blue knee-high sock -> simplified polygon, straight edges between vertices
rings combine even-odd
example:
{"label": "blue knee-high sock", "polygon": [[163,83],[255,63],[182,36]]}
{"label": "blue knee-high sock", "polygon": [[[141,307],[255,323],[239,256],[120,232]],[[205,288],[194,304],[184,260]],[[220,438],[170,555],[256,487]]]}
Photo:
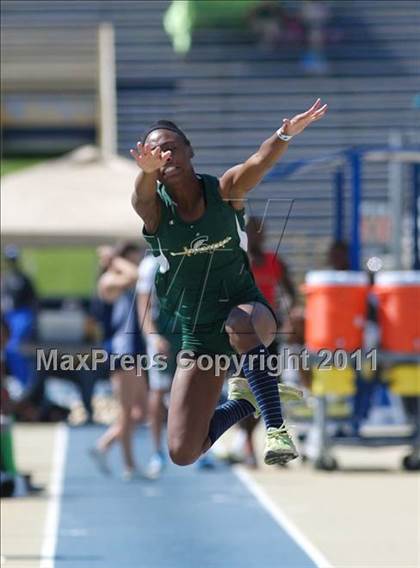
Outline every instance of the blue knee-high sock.
{"label": "blue knee-high sock", "polygon": [[[256,399],[266,426],[267,428],[271,427],[278,428],[283,422],[277,381],[276,377],[269,374],[269,369],[267,365],[267,359],[269,353],[265,346],[261,344],[247,353],[243,366],[243,371],[248,381],[249,386]],[[251,355],[257,356],[252,360]]]}
{"label": "blue knee-high sock", "polygon": [[241,399],[239,400],[229,400],[217,407],[211,420],[208,435],[212,444],[229,428],[247,416],[255,412],[254,406],[246,400]]}

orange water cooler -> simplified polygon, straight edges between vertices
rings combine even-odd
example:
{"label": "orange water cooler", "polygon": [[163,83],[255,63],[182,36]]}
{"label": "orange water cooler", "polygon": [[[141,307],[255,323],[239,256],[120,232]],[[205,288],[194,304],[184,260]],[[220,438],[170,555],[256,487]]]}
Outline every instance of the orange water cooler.
{"label": "orange water cooler", "polygon": [[[376,274],[374,290],[378,300],[378,319],[381,335],[381,347],[384,359],[384,377],[388,380],[391,391],[400,396],[420,399],[420,271],[389,271]],[[411,470],[420,471],[420,414],[416,412],[416,434],[412,453],[406,456],[403,461],[403,468]]]}
{"label": "orange water cooler", "polygon": [[381,350],[402,354],[420,354],[420,271],[390,271],[377,273],[374,290],[378,300],[378,320],[381,331]]}
{"label": "orange water cooler", "polygon": [[369,288],[368,276],[364,272],[348,271],[326,271],[312,271],[307,274],[304,289],[307,297],[305,325],[305,340],[307,349],[312,352],[317,352],[322,349],[334,350],[341,349],[351,352],[362,347],[363,343],[363,334],[367,311],[367,299]]}
{"label": "orange water cooler", "polygon": [[[359,400],[368,384],[368,376],[354,367],[355,359],[348,359],[346,368],[338,362],[339,349],[349,353],[363,348],[364,333],[368,302],[368,294],[372,291],[366,274],[362,272],[314,271],[307,274],[304,290],[307,296],[305,326],[306,347],[312,354],[312,392],[316,400],[313,423],[315,430],[320,441],[314,464],[316,468],[331,470],[338,467],[337,461],[330,451],[343,441],[330,436],[327,429],[328,403],[336,397],[347,397],[358,393],[354,400]],[[394,394],[407,397],[420,397],[420,272],[384,272],[378,274],[374,288],[378,298],[379,316],[382,338],[382,351],[388,351],[389,357],[385,358],[386,353],[381,354],[381,378],[387,381]],[[403,457],[402,466],[408,470],[420,471],[420,414],[416,413],[416,428],[407,436],[402,436],[397,443],[411,446],[411,453]],[[346,440],[346,444],[367,446],[396,445],[396,437],[357,435],[353,441]],[[321,365],[319,352],[322,349],[333,352],[333,366]],[[360,419],[359,414],[348,416],[349,420]]]}

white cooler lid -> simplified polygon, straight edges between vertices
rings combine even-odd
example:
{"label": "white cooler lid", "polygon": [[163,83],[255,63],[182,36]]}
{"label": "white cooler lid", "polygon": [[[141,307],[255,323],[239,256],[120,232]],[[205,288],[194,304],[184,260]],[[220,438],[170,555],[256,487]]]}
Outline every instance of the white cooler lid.
{"label": "white cooler lid", "polygon": [[420,285],[420,271],[384,271],[382,272],[378,272],[375,277],[375,285]]}
{"label": "white cooler lid", "polygon": [[365,272],[359,271],[345,271],[323,270],[311,271],[306,274],[305,282],[309,285],[348,285],[365,286],[369,284],[368,276]]}

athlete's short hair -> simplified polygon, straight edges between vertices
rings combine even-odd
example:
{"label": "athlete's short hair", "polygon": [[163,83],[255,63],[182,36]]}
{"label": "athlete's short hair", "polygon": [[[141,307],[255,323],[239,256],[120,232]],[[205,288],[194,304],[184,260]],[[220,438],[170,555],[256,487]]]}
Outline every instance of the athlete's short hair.
{"label": "athlete's short hair", "polygon": [[142,140],[142,144],[144,144],[149,134],[155,130],[163,129],[172,131],[179,135],[187,146],[191,146],[190,142],[185,134],[174,122],[167,120],[159,120],[152,124],[146,131],[143,136]]}

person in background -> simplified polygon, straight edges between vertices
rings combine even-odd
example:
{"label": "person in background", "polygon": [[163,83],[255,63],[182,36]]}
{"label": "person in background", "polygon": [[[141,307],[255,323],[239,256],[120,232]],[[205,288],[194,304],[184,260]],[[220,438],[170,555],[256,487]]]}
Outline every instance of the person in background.
{"label": "person in background", "polygon": [[[386,387],[380,384],[379,378],[381,371],[380,366],[374,373],[376,380],[373,380],[373,376],[369,378],[362,372],[356,372],[356,392],[353,398],[352,425],[354,434],[358,433],[362,421],[367,418],[372,407],[375,391],[378,387],[386,391]],[[326,260],[327,266],[330,270],[345,271],[351,271],[350,250],[348,243],[342,240],[335,240],[331,244],[327,252]],[[364,343],[363,347],[365,351],[375,348],[379,333],[376,318],[375,298],[371,295],[368,299],[368,310],[366,316]]]}
{"label": "person in background", "polygon": [[[103,349],[110,355],[111,349],[113,331],[112,326],[112,314],[113,304],[102,299],[96,291],[90,302],[88,317],[86,318],[87,338],[91,344]],[[109,364],[106,362],[97,366],[96,370],[80,371],[80,380],[83,385],[84,395],[83,400],[87,416],[87,423],[94,423],[93,392],[94,394],[95,384],[97,380],[109,378]],[[98,272],[97,281],[109,269],[114,255],[114,247],[109,245],[102,245],[97,248],[98,266]]]}
{"label": "person in background", "polygon": [[[96,380],[109,377],[108,362],[98,365],[96,369],[65,370],[57,369],[52,372],[41,367],[35,371],[35,378],[30,388],[26,389],[24,395],[16,406],[16,414],[19,421],[39,421],[46,422],[67,420],[71,409],[56,404],[49,399],[47,393],[47,381],[50,376],[72,382],[78,389],[85,413],[85,419],[84,424],[94,424],[94,411],[92,401]],[[96,293],[91,302],[85,322],[85,333],[84,340],[91,348],[102,347],[110,353],[110,345],[112,334],[111,320],[112,316],[112,303],[104,302]],[[98,260],[98,279],[109,268],[114,252],[114,247],[108,246],[102,246],[97,248]]]}
{"label": "person in background", "polygon": [[350,270],[350,259],[349,246],[347,242],[341,240],[337,240],[332,242],[327,252],[326,261],[327,267],[333,270],[338,270],[345,271]]}
{"label": "person in background", "polygon": [[15,463],[11,430],[11,415],[13,404],[9,396],[6,383],[6,365],[5,348],[10,336],[9,328],[3,315],[1,317],[1,333],[0,388],[1,399],[0,422],[0,437],[1,441],[0,462],[0,493],[1,497],[11,497],[15,489],[15,477],[17,474],[17,469]]}
{"label": "person in background", "polygon": [[266,245],[265,242],[266,238],[262,219],[255,217],[250,217],[247,225],[248,245],[248,254],[251,265],[251,269],[258,287],[275,311],[281,322],[283,316],[281,312],[291,306],[295,304],[297,295],[295,286],[290,276],[287,266],[281,258],[274,252],[265,250]]}
{"label": "person in background", "polygon": [[145,352],[144,344],[140,333],[135,302],[135,287],[138,276],[138,266],[140,259],[140,249],[136,244],[125,243],[117,247],[107,269],[98,280],[98,294],[105,302],[112,303],[112,314],[111,321],[112,327],[111,354],[119,356],[115,370],[111,370],[111,379],[120,407],[120,415],[115,424],[111,425],[101,438],[97,442],[96,447],[91,450],[91,455],[105,474],[110,472],[106,458],[106,455],[112,444],[118,440],[122,446],[124,465],[123,479],[129,481],[139,476],[139,471],[136,465],[133,450],[133,432],[135,423],[145,419],[147,402],[147,385],[144,375],[137,376],[136,369],[124,370],[122,356],[127,355],[136,356]]}
{"label": "person in background", "polygon": [[0,419],[0,497],[22,496],[30,493],[32,494],[41,492],[44,488],[34,485],[32,482],[30,474],[21,474],[16,466],[13,441],[13,416],[15,409],[15,402],[10,398],[7,386],[7,373],[5,353],[6,344],[9,339],[10,335],[9,327],[2,313],[1,318],[0,373],[0,392],[1,398]]}
{"label": "person in background", "polygon": [[139,265],[137,290],[138,298],[138,312],[140,326],[146,346],[148,358],[151,363],[156,356],[163,356],[166,368],[160,370],[158,364],[154,365],[148,370],[149,390],[148,408],[154,452],[149,462],[148,473],[150,477],[157,478],[161,473],[166,463],[166,454],[162,448],[162,433],[166,417],[165,396],[169,393],[172,381],[176,368],[176,356],[181,348],[181,333],[180,328],[176,326],[176,320],[167,317],[160,308],[155,289],[155,277],[160,264],[155,256],[147,254]]}
{"label": "person in background", "polygon": [[[285,263],[275,252],[265,250],[265,235],[262,218],[250,217],[247,224],[248,246],[248,254],[252,270],[257,286],[275,311],[280,325],[285,316],[296,302],[297,292]],[[253,434],[259,420],[252,415],[242,420],[238,425],[242,432],[244,463],[250,467],[256,467],[257,463],[253,440]],[[268,348],[269,353],[277,356],[279,345],[277,337]]]}
{"label": "person in background", "polygon": [[302,60],[302,67],[307,73],[314,74],[323,74],[328,72],[329,67],[325,52],[325,47],[328,37],[328,25],[331,18],[330,8],[326,2],[322,0],[305,0],[300,2],[300,19],[303,24],[305,32],[305,36],[306,50]]}
{"label": "person in background", "polygon": [[289,10],[285,8],[280,0],[263,0],[253,5],[248,14],[248,20],[250,28],[257,38],[259,45],[262,49],[271,51],[278,48],[303,39],[304,30],[298,18]]}
{"label": "person in background", "polygon": [[[287,353],[291,355],[299,355],[305,347],[305,337],[304,333],[305,323],[305,311],[303,307],[295,305],[291,309],[282,327],[282,335],[285,340],[285,345],[287,345]],[[297,387],[303,387],[310,390],[312,381],[311,370],[303,368],[296,369],[286,366],[282,373],[282,379],[285,384],[291,385]]]}
{"label": "person in background", "polygon": [[33,338],[36,329],[37,297],[34,286],[30,278],[22,269],[20,263],[20,251],[15,245],[9,245],[5,247],[4,255],[5,269],[2,278],[2,311],[10,331],[10,336],[5,349],[7,364],[10,374],[20,382],[23,388],[27,388],[33,379],[34,369],[32,357],[23,353],[23,347],[25,342]]}
{"label": "person in background", "polygon": [[[104,300],[96,293],[91,300],[90,309],[90,317],[100,326],[102,346],[105,349],[110,353],[112,338],[112,302],[108,302]],[[98,266],[98,281],[105,272],[110,268],[114,255],[114,247],[109,245],[104,245],[97,248]]]}

